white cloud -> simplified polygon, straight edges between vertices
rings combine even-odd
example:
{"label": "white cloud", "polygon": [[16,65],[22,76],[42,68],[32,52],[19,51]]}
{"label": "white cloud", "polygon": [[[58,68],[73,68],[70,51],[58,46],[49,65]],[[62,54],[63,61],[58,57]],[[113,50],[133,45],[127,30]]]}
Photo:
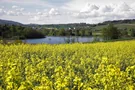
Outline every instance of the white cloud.
{"label": "white cloud", "polygon": [[12,8],[13,10],[20,11],[24,11],[24,8],[18,7],[20,6],[13,5]]}
{"label": "white cloud", "polygon": [[49,15],[59,15],[60,14],[57,9],[51,8],[49,12]]}
{"label": "white cloud", "polygon": [[[33,0],[25,0],[21,1],[15,0],[5,0],[8,2],[6,6],[6,2],[4,3],[0,3],[0,18],[4,18],[3,17],[6,19],[15,18],[13,19],[14,21],[16,17],[16,20],[21,21],[21,20],[27,22],[25,23],[31,22],[40,23],[75,23],[84,22],[91,23],[95,23],[107,20],[127,19],[134,18],[135,18],[135,3],[131,2],[133,3],[128,3],[132,1],[130,0],[126,1],[126,0],[121,0],[127,2],[125,3],[120,3],[120,1],[119,0],[115,0],[111,1],[112,3],[110,4],[110,1],[106,0],[101,1],[97,0],[69,0],[69,2],[63,3],[63,5],[58,3],[56,6],[55,3],[51,3],[51,1],[48,2],[43,0],[34,0],[34,3]],[[1,7],[4,5],[6,7]],[[19,17],[23,17],[24,18],[19,18]],[[60,1],[64,2],[62,0]],[[85,3],[88,2],[90,3]]]}
{"label": "white cloud", "polygon": [[7,11],[7,13],[6,14],[10,16],[16,16],[17,15],[16,12],[12,11]]}
{"label": "white cloud", "polygon": [[18,8],[15,10],[20,11],[24,11],[24,8]]}
{"label": "white cloud", "polygon": [[30,18],[30,20],[34,21],[38,21],[41,20],[40,17],[41,16],[35,16],[32,18]]}
{"label": "white cloud", "polygon": [[71,10],[74,11],[78,11],[85,5],[87,4],[85,3],[89,1],[87,0],[71,0],[71,2],[68,2],[64,7],[63,5],[63,9]]}
{"label": "white cloud", "polygon": [[18,6],[15,6],[15,5],[11,7],[14,9],[18,8]]}
{"label": "white cloud", "polygon": [[35,10],[38,11],[35,15],[33,12],[33,16],[32,14],[29,20],[32,21],[42,21],[46,19],[46,17],[54,18],[55,17],[61,15],[58,9],[51,8],[50,10],[44,10],[43,12],[39,12],[39,10]]}
{"label": "white cloud", "polygon": [[135,3],[132,3],[131,6],[131,8],[135,10]]}
{"label": "white cloud", "polygon": [[116,5],[111,5],[113,4],[109,5],[103,5],[98,7],[98,5],[86,4],[86,6],[80,10],[81,11],[74,15],[74,16],[81,19],[86,19],[90,18],[92,19],[101,17],[99,18],[102,18],[104,20],[108,20],[108,19],[112,20],[119,19],[134,18],[135,18],[135,12],[130,6],[125,3],[123,3]]}
{"label": "white cloud", "polygon": [[114,10],[115,12],[119,12],[122,11],[120,12],[126,11],[130,11],[131,9],[131,7],[124,2],[118,5],[117,6]]}
{"label": "white cloud", "polygon": [[3,15],[7,12],[6,11],[0,8],[0,15]]}
{"label": "white cloud", "polygon": [[99,9],[99,12],[105,13],[106,12],[112,12],[114,8],[113,7],[108,5],[103,5],[105,6],[101,6]]}
{"label": "white cloud", "polygon": [[42,15],[42,12],[38,12],[37,15]]}
{"label": "white cloud", "polygon": [[93,4],[87,3],[85,7],[83,8],[82,9],[80,12],[90,12],[94,10],[98,10],[99,8],[99,7]]}
{"label": "white cloud", "polygon": [[6,8],[0,9],[0,15],[11,16],[19,16],[19,15],[23,16],[24,14],[23,10],[24,12],[24,8],[20,8],[19,6],[14,6],[16,5],[12,6],[12,8],[8,9],[10,8]]}
{"label": "white cloud", "polygon": [[5,15],[12,16],[17,16],[22,15],[20,16],[26,15],[24,12],[18,11],[9,10],[5,12]]}

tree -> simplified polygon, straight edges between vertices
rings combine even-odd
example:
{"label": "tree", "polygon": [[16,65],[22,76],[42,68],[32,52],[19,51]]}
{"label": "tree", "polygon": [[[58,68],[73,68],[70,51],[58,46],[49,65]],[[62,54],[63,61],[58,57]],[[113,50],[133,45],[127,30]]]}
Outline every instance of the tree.
{"label": "tree", "polygon": [[79,32],[80,36],[85,36],[85,30],[80,30]]}
{"label": "tree", "polygon": [[62,29],[58,31],[58,35],[61,36],[65,36],[65,31],[66,30]]}
{"label": "tree", "polygon": [[129,36],[134,37],[135,37],[135,30],[133,29],[129,29],[128,32]]}
{"label": "tree", "polygon": [[0,24],[0,36],[2,36],[2,26]]}
{"label": "tree", "polygon": [[114,27],[113,24],[109,24],[107,28],[103,28],[102,31],[102,33],[103,39],[107,40],[114,39],[118,39],[120,35],[120,33],[118,29],[116,28],[118,27]]}
{"label": "tree", "polygon": [[55,36],[56,34],[55,30],[53,29],[49,30],[49,31],[48,35],[51,36]]}
{"label": "tree", "polygon": [[92,36],[92,32],[89,30],[85,30],[85,36]]}
{"label": "tree", "polygon": [[32,39],[35,38],[44,38],[44,35],[40,32],[36,30],[34,30],[31,28],[26,28],[24,29],[25,33],[25,37],[28,38]]}
{"label": "tree", "polygon": [[127,37],[128,35],[128,31],[124,29],[121,29],[121,36],[123,37]]}
{"label": "tree", "polygon": [[2,31],[2,37],[5,38],[9,38],[10,36],[9,26],[5,25],[4,24]]}
{"label": "tree", "polygon": [[75,30],[75,36],[79,36],[79,30]]}
{"label": "tree", "polygon": [[72,30],[67,30],[66,32],[65,30],[65,35],[68,36],[72,36]]}

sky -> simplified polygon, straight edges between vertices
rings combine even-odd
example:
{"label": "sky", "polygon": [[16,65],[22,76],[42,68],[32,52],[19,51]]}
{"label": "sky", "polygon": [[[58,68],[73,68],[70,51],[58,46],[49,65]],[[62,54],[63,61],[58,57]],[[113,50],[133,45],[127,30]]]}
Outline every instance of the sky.
{"label": "sky", "polygon": [[135,1],[133,0],[0,0],[0,19],[16,21],[25,24],[31,24],[29,23],[36,24],[58,24],[77,23],[89,23],[91,24],[98,23],[110,20],[116,20],[131,19],[135,19]]}

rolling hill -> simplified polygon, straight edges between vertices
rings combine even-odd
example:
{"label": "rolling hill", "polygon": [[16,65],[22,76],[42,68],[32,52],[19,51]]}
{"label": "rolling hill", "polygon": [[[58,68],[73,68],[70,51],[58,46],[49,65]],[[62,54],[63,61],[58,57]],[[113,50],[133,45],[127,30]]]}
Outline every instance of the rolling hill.
{"label": "rolling hill", "polygon": [[45,25],[47,24],[42,25],[36,24],[24,24],[17,22],[8,20],[4,20],[0,19],[0,25],[5,25],[3,24],[11,25],[15,25],[26,26],[40,28],[38,27],[43,28],[58,28],[56,29],[65,28],[65,29],[72,28],[91,28],[93,30],[99,30],[105,27],[109,24],[113,24],[117,27],[121,29],[123,29],[127,28],[128,29],[135,28],[135,19],[131,19],[121,20],[108,21],[102,22],[104,23],[92,24],[80,23],[76,23],[62,24],[49,24]]}
{"label": "rolling hill", "polygon": [[24,25],[21,23],[17,22],[8,20],[4,20],[0,19],[0,25],[6,25],[4,24],[11,25]]}

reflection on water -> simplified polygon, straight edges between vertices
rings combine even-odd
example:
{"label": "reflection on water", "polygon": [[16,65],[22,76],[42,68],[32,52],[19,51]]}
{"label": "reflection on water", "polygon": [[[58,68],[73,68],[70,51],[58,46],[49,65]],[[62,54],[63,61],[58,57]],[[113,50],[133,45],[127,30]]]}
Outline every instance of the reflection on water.
{"label": "reflection on water", "polygon": [[55,44],[68,43],[81,42],[92,42],[94,39],[94,37],[70,37],[62,36],[64,37],[60,36],[55,36],[57,37],[53,36],[47,36],[49,37],[38,39],[27,39],[22,41],[26,41],[24,42],[34,44],[42,43]]}

